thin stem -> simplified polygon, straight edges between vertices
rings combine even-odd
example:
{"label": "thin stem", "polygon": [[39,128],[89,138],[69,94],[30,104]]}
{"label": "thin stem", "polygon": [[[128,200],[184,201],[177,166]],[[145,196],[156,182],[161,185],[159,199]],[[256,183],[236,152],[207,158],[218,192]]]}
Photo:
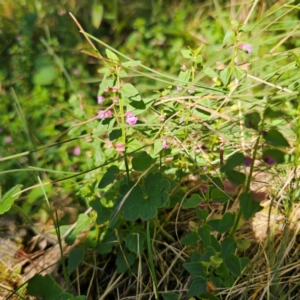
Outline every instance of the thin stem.
{"label": "thin stem", "polygon": [[150,222],[148,219],[147,224],[147,245],[149,258],[149,262],[151,270],[151,273],[154,285],[155,299],[158,299],[158,287],[156,275],[154,266],[152,250],[150,235]]}
{"label": "thin stem", "polygon": [[[251,166],[250,169],[249,175],[248,175],[245,189],[245,193],[249,193],[250,189],[250,186],[252,178],[252,174],[253,174],[255,158],[257,153],[258,148],[261,135],[261,132],[259,132],[254,148],[254,149]],[[241,209],[240,209],[236,218],[232,231],[230,235],[233,236],[235,233],[238,227],[239,222],[242,215],[242,213]]]}

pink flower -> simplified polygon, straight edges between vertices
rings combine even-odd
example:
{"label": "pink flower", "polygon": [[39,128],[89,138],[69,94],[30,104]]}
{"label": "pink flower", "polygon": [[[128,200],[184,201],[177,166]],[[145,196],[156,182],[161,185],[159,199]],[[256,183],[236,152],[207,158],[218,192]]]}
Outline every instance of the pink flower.
{"label": "pink flower", "polygon": [[82,111],[84,109],[84,105],[81,104],[79,107]]}
{"label": "pink flower", "polygon": [[126,122],[131,125],[136,124],[136,123],[138,119],[138,118],[134,116],[132,112],[126,112],[125,115],[127,118],[126,117]]}
{"label": "pink flower", "polygon": [[116,142],[118,143],[115,143],[115,147],[116,151],[120,152],[124,152],[125,150],[125,144],[120,142]]}
{"label": "pink flower", "polygon": [[204,211],[202,210],[206,210],[207,206],[207,204],[205,203],[199,203],[198,206],[199,210]]}
{"label": "pink flower", "polygon": [[109,90],[109,86],[106,86],[104,89],[105,92],[108,92]]}
{"label": "pink flower", "polygon": [[186,69],[187,69],[185,65],[182,65],[180,68],[181,71],[186,71]]}
{"label": "pink flower", "polygon": [[73,155],[78,156],[80,155],[81,151],[80,147],[78,146],[76,146],[73,151]]}
{"label": "pink flower", "polygon": [[176,88],[177,93],[181,92],[182,88],[178,86]]}
{"label": "pink flower", "polygon": [[102,110],[100,110],[99,109],[97,118],[99,119],[108,118],[112,117],[112,112],[110,110],[106,111]]}
{"label": "pink flower", "polygon": [[195,86],[190,86],[188,90],[188,93],[191,94],[195,93]]}
{"label": "pink flower", "polygon": [[102,96],[98,96],[97,99],[97,103],[100,104],[106,99]]}
{"label": "pink flower", "polygon": [[166,141],[162,141],[162,147],[163,149],[167,149],[168,147],[167,142]]}
{"label": "pink flower", "polygon": [[112,98],[113,102],[119,103],[117,102],[119,102],[119,98],[118,97],[114,97]]}
{"label": "pink flower", "polygon": [[160,115],[159,118],[160,121],[164,121],[165,119],[165,115]]}
{"label": "pink flower", "polygon": [[113,92],[118,92],[118,87],[117,86],[113,86],[112,91]]}
{"label": "pink flower", "polygon": [[4,139],[5,143],[11,143],[12,141],[12,137],[10,136],[6,136]]}
{"label": "pink flower", "polygon": [[225,193],[226,193],[230,195],[236,195],[238,191],[239,186],[232,183],[229,181],[225,180],[221,183],[223,183]]}
{"label": "pink flower", "polygon": [[252,52],[252,45],[250,44],[244,44],[242,43],[238,45],[238,48],[242,50],[247,51],[250,56]]}

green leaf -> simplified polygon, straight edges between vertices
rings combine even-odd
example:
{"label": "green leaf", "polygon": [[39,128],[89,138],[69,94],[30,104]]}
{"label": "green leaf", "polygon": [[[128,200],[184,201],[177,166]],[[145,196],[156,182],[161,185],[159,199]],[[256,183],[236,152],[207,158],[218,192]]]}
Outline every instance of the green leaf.
{"label": "green leaf", "polygon": [[139,171],[144,171],[150,167],[150,166],[157,160],[153,158],[146,152],[140,152],[141,155],[137,156],[132,159],[132,166],[134,170]]}
{"label": "green leaf", "polygon": [[[157,209],[165,206],[168,200],[169,196],[168,191],[170,184],[168,180],[164,179],[162,174],[158,172],[154,174],[150,173],[145,179],[144,186],[144,191],[139,184],[134,187],[124,203],[122,210],[124,212],[124,216],[126,220],[134,221],[140,218],[144,221],[151,219],[157,215]],[[120,192],[123,196],[129,191],[133,184],[132,183],[129,185],[125,185],[121,187]]]}
{"label": "green leaf", "polygon": [[232,288],[230,287],[234,286],[235,280],[233,276],[229,275],[225,278],[225,279],[224,283],[225,287]]}
{"label": "green leaf", "polygon": [[72,249],[69,255],[68,264],[68,272],[69,274],[73,272],[80,264],[83,260],[84,259],[85,251],[83,248],[74,248],[76,249]]}
{"label": "green leaf", "polygon": [[250,260],[249,258],[245,257],[241,257],[239,258],[241,266],[241,270],[243,271],[245,267],[249,264]]}
{"label": "green leaf", "polygon": [[100,84],[99,85],[98,96],[101,96],[103,94],[106,87],[107,85],[108,87],[107,73],[109,73],[108,69],[104,74],[103,77],[103,78]]}
{"label": "green leaf", "polygon": [[80,214],[76,223],[76,225],[74,229],[72,231],[65,239],[65,240],[68,245],[72,245],[75,241],[78,236],[82,231],[87,229],[89,226],[91,222],[91,220],[88,215],[84,214]]}
{"label": "green leaf", "polygon": [[183,208],[185,209],[198,207],[196,206],[203,201],[199,194],[193,194],[186,202],[185,204],[184,202]]}
{"label": "green leaf", "polygon": [[182,238],[180,242],[182,243],[180,244],[187,245],[195,245],[199,239],[199,237],[196,232],[192,232],[188,234]]}
{"label": "green leaf", "polygon": [[228,257],[230,254],[234,253],[235,249],[236,249],[236,245],[235,240],[231,237],[227,237],[222,241],[221,246],[221,256],[224,258]]}
{"label": "green leaf", "polygon": [[251,128],[257,130],[258,130],[258,126],[261,120],[261,118],[258,112],[252,112],[247,114],[246,113],[244,121],[245,125],[247,128]]}
{"label": "green leaf", "polygon": [[132,84],[128,83],[127,83],[119,90],[122,96],[126,97],[131,101],[140,101],[141,99],[141,98],[138,91],[137,90]]}
{"label": "green leaf", "polygon": [[[27,199],[28,203],[32,204],[33,203],[39,199],[45,199],[44,192],[49,196],[49,195],[53,189],[52,190],[52,185],[48,184],[46,185],[43,186],[43,187],[39,185],[39,186],[31,190],[29,194]],[[45,180],[44,182],[46,182]]]}
{"label": "green leaf", "polygon": [[223,172],[230,171],[234,169],[234,168],[238,166],[243,165],[244,161],[245,158],[243,154],[239,152],[237,152],[228,158],[224,166],[221,167],[220,171]]}
{"label": "green leaf", "polygon": [[219,189],[215,188],[211,193],[211,197],[214,202],[222,203],[226,203],[230,198],[226,193]]}
{"label": "green leaf", "polygon": [[206,247],[210,245],[211,243],[210,229],[208,225],[204,225],[198,229],[198,233],[201,239]]}
{"label": "green leaf", "polygon": [[163,299],[166,300],[179,300],[179,295],[175,293],[169,292],[161,292],[160,295],[162,295]]}
{"label": "green leaf", "polygon": [[33,83],[36,85],[46,86],[47,85],[51,85],[56,78],[57,78],[58,74],[56,70],[53,66],[46,66],[41,68],[34,74],[33,79]]}
{"label": "green leaf", "polygon": [[242,269],[241,263],[239,259],[236,255],[232,254],[225,259],[225,263],[229,270],[232,274],[233,276],[238,277],[241,275]]}
{"label": "green leaf", "polygon": [[210,244],[212,248],[213,248],[215,252],[220,252],[221,250],[221,246],[217,239],[214,235],[211,234],[210,236],[211,244]]}
{"label": "green leaf", "polygon": [[277,163],[281,163],[288,162],[288,154],[287,154],[283,152],[278,149],[267,149],[263,151],[263,157],[269,156],[273,158],[276,162]]}
{"label": "green leaf", "polygon": [[205,68],[203,71],[205,75],[206,75],[211,78],[215,78],[219,76],[218,75],[213,69],[209,68]]}
{"label": "green leaf", "polygon": [[223,280],[224,279],[228,276],[229,276],[229,271],[224,262],[215,270],[216,276],[217,274],[219,278],[220,276]]}
{"label": "green leaf", "polygon": [[115,53],[108,49],[105,50],[105,51],[108,58],[113,61],[118,62],[119,60],[119,59]]}
{"label": "green leaf", "polygon": [[207,223],[213,230],[218,231],[219,231],[221,220],[222,219],[211,219],[207,221]]}
{"label": "green leaf", "polygon": [[95,199],[90,202],[90,206],[96,211],[97,215],[96,223],[99,225],[104,223],[110,219],[111,213],[111,209],[106,207],[101,203],[100,199]]}
{"label": "green leaf", "polygon": [[248,240],[238,240],[236,244],[239,251],[245,251],[251,246],[251,242]]}
{"label": "green leaf", "polygon": [[116,129],[112,130],[109,134],[109,140],[111,141],[115,141],[122,136],[122,130],[120,129]]}
{"label": "green leaf", "polygon": [[115,178],[115,175],[119,173],[120,171],[118,167],[114,165],[110,167],[109,167],[106,172],[103,176],[98,186],[99,188],[103,188],[110,184],[114,182]]}
{"label": "green leaf", "polygon": [[181,52],[182,56],[187,59],[191,59],[193,56],[192,52],[190,51],[192,50],[182,49]]}
{"label": "green leaf", "polygon": [[122,62],[122,66],[131,68],[139,66],[141,63],[141,61],[128,61],[123,63]]}
{"label": "green leaf", "polygon": [[271,109],[273,108],[267,107],[264,113],[264,118],[267,119],[265,118],[276,119],[280,119],[282,117],[283,113],[282,111],[276,110]]}
{"label": "green leaf", "polygon": [[192,281],[192,282],[187,293],[186,297],[189,298],[194,296],[198,296],[206,292],[206,281],[204,278],[200,277],[195,277]]}
{"label": "green leaf", "polygon": [[[182,81],[187,83],[188,82],[189,82],[191,75],[191,71],[189,70],[185,70],[187,71],[180,71],[179,75],[179,79]],[[180,85],[182,85],[181,81],[179,84]]]}
{"label": "green leaf", "polygon": [[235,32],[234,31],[230,29],[231,30],[229,30],[226,32],[224,37],[223,40],[222,44],[225,45],[226,45],[227,42],[231,40],[233,40],[231,39],[235,36]]}
{"label": "green leaf", "polygon": [[72,294],[66,293],[64,292],[60,294],[60,298],[58,299],[63,300],[74,300],[75,298]]}
{"label": "green leaf", "polygon": [[224,233],[228,231],[233,226],[235,219],[235,218],[234,214],[228,212],[224,214],[221,220],[220,225],[219,231],[220,233]]}
{"label": "green leaf", "polygon": [[220,72],[220,78],[224,86],[226,87],[229,83],[231,79],[232,72],[232,68],[228,67],[224,69]]}
{"label": "green leaf", "polygon": [[210,257],[211,266],[215,268],[217,268],[223,263],[223,259],[220,257],[216,255]]}
{"label": "green leaf", "polygon": [[196,212],[197,218],[201,220],[206,220],[206,218],[208,217],[208,213],[209,214],[207,209],[203,210],[201,210],[197,209]]}
{"label": "green leaf", "polygon": [[246,175],[244,173],[233,170],[225,172],[225,173],[228,179],[231,183],[239,185],[243,185],[246,179]]}
{"label": "green leaf", "polygon": [[274,129],[271,129],[267,132],[263,133],[263,137],[266,141],[267,142],[272,145],[282,147],[288,147],[290,146],[288,142],[285,138],[278,130]]}
{"label": "green leaf", "polygon": [[125,244],[128,249],[132,252],[139,256],[142,254],[144,247],[144,243],[146,239],[145,233],[141,232],[137,232],[139,233],[130,233],[126,238],[126,242]]}
{"label": "green leaf", "polygon": [[45,300],[50,300],[59,299],[61,293],[63,292],[61,288],[50,275],[42,276],[38,274],[37,274],[28,281],[27,292],[29,295],[37,297],[41,297]]}
{"label": "green leaf", "polygon": [[[116,262],[117,269],[116,270],[117,273],[122,273],[128,270],[130,266],[132,266],[135,260],[135,258],[133,254],[131,253],[127,253],[123,251],[123,252],[119,250],[117,255]],[[125,258],[124,256],[125,254]]]}
{"label": "green leaf", "polygon": [[202,263],[200,262],[191,262],[189,263],[184,263],[183,266],[192,276],[205,276],[206,274],[205,269]]}
{"label": "green leaf", "polygon": [[245,73],[246,72],[241,69],[242,68],[237,67],[233,67],[233,72],[236,78],[236,79],[240,80]]}
{"label": "green leaf", "polygon": [[241,194],[239,198],[240,206],[242,212],[246,220],[249,220],[255,213],[259,211],[261,207],[260,206],[259,202],[256,202],[254,201],[251,193],[245,193],[245,192]]}
{"label": "green leaf", "polygon": [[100,241],[98,246],[97,249],[98,253],[102,254],[107,254],[111,252],[113,247],[118,245],[118,240],[115,234],[114,229],[110,228],[109,228]]}
{"label": "green leaf", "polygon": [[[0,214],[4,214],[5,212],[9,211],[15,200],[17,200],[21,194],[15,195],[15,194],[20,192],[22,188],[22,184],[21,186],[20,184],[15,186],[5,193],[1,199],[0,200]],[[1,192],[1,188],[0,191]],[[1,193],[0,194],[1,197]]]}
{"label": "green leaf", "polygon": [[94,1],[92,8],[92,13],[91,11],[92,19],[92,25],[97,29],[98,29],[101,23],[103,15],[103,7],[102,5],[95,2]]}

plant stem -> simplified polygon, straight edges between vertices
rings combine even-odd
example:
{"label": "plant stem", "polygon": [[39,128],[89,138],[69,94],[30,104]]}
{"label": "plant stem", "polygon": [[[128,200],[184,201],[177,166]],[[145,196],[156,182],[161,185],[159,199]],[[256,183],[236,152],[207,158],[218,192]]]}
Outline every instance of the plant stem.
{"label": "plant stem", "polygon": [[157,280],[154,266],[152,250],[150,235],[150,223],[148,219],[147,224],[147,244],[149,259],[150,269],[151,267],[151,273],[154,285],[155,299],[158,299],[158,291]]}
{"label": "plant stem", "polygon": [[[249,193],[250,189],[251,179],[252,181],[252,176],[254,168],[255,157],[256,157],[258,147],[261,135],[261,131],[260,131],[255,144],[254,149],[252,160],[252,161],[249,174],[247,178],[247,181],[245,189],[245,193]],[[230,235],[231,236],[233,237],[238,227],[239,222],[242,215],[242,213],[241,209],[240,209],[237,215],[232,231]]]}

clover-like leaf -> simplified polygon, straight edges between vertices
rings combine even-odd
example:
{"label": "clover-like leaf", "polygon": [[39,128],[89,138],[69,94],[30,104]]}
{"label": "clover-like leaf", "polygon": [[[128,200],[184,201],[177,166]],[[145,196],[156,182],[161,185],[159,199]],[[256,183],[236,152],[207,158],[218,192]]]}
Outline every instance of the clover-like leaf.
{"label": "clover-like leaf", "polygon": [[169,196],[168,191],[170,184],[168,180],[164,179],[162,173],[156,173],[154,174],[150,173],[145,179],[144,186],[144,190],[139,184],[133,188],[133,184],[129,185],[122,186],[120,190],[121,194],[124,195],[129,191],[131,192],[126,199],[122,207],[124,214],[125,219],[132,221],[134,221],[140,218],[144,221],[151,219],[157,215],[157,209],[165,206],[168,200]]}

